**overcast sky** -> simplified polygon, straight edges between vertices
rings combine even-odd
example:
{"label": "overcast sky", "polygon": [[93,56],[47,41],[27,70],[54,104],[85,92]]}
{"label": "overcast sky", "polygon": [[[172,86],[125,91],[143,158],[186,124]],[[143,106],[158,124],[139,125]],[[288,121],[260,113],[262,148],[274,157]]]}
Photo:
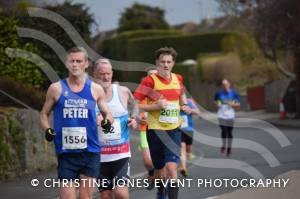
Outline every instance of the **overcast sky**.
{"label": "overcast sky", "polygon": [[125,8],[129,7],[136,2],[153,6],[158,6],[165,10],[165,17],[168,23],[172,25],[179,24],[184,22],[191,21],[198,23],[200,22],[200,20],[206,17],[213,17],[220,16],[221,12],[218,10],[218,6],[215,0],[73,0],[73,2],[84,3],[90,8],[90,12],[93,14],[98,25],[98,31],[93,26],[93,34],[99,31],[104,31],[114,29],[118,27],[118,21],[122,12],[124,12]]}

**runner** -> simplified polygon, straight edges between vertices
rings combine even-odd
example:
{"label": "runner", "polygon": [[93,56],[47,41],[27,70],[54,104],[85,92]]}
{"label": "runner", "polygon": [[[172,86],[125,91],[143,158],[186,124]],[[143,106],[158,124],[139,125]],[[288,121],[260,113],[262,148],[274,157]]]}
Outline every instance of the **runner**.
{"label": "runner", "polygon": [[[40,114],[40,120],[41,126],[45,131],[45,137],[47,141],[54,141],[58,163],[58,179],[64,182],[68,181],[68,184],[59,188],[60,192],[59,194],[61,199],[76,199],[76,188],[73,182],[80,179],[79,198],[92,198],[94,187],[87,182],[94,179],[98,176],[99,168],[99,152],[100,148],[97,129],[95,107],[99,106],[108,126],[113,120],[105,101],[105,95],[102,87],[85,78],[85,70],[88,66],[88,57],[85,49],[78,47],[74,47],[68,51],[66,59],[66,66],[68,70],[68,78],[62,80],[51,84],[48,90],[45,103]],[[53,115],[54,125],[54,129],[50,127],[49,116],[53,108],[54,113]]]}
{"label": "runner", "polygon": [[[101,165],[99,179],[103,181],[108,180],[107,183],[99,187],[100,195],[101,199],[110,199],[114,198],[119,199],[128,199],[129,197],[128,187],[122,182],[129,179],[129,159],[131,156],[129,138],[129,131],[128,127],[137,128],[137,123],[135,119],[138,114],[138,106],[134,102],[133,96],[127,87],[116,85],[118,84],[112,84],[112,79],[113,73],[111,64],[108,59],[99,59],[96,63],[96,67],[94,75],[95,79],[104,89],[108,106],[112,112],[114,118],[113,131],[101,131],[100,138],[100,143],[102,147],[101,156]],[[133,106],[131,118],[129,116],[128,110],[129,105]]]}
{"label": "runner", "polygon": [[188,107],[190,108],[190,112],[187,113],[183,111],[180,112],[181,120],[182,122],[180,128],[181,133],[182,131],[181,138],[181,163],[179,169],[178,169],[183,176],[186,177],[188,176],[187,163],[187,156],[190,160],[192,155],[191,151],[191,147],[193,142],[193,136],[194,132],[192,115],[197,115],[195,116],[200,117],[200,111],[194,101],[190,96],[187,100],[188,102]]}
{"label": "runner", "polygon": [[235,113],[235,109],[239,108],[240,106],[240,98],[238,94],[235,90],[231,89],[231,85],[229,81],[227,79],[223,79],[222,82],[223,89],[217,92],[214,99],[216,104],[218,107],[218,115],[219,123],[221,130],[222,146],[220,150],[223,154],[227,148],[227,156],[231,156],[231,151],[232,141],[233,139],[232,132],[234,125]]}
{"label": "runner", "polygon": [[[151,157],[155,170],[156,178],[162,180],[165,175],[169,179],[177,179],[177,165],[180,159],[180,151],[181,133],[178,128],[181,122],[179,117],[180,107],[181,106],[183,110],[188,112],[187,101],[182,84],[183,80],[182,77],[171,72],[175,63],[175,59],[177,55],[176,51],[173,48],[165,47],[157,50],[156,53],[156,64],[158,72],[157,74],[153,74],[144,78],[134,94],[135,98],[140,102],[147,98],[147,104],[138,104],[141,110],[148,112],[147,119],[148,127],[147,136]],[[166,198],[168,194],[169,199],[174,199],[178,198],[178,193],[179,187],[173,184],[167,186],[166,190],[161,182],[158,188],[157,198]],[[166,169],[166,175],[164,169]]]}

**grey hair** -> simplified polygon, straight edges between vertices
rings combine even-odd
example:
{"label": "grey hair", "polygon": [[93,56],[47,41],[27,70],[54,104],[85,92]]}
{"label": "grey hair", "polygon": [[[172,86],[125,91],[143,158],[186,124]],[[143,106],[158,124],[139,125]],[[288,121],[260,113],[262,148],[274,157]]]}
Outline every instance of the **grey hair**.
{"label": "grey hair", "polygon": [[67,51],[67,53],[68,55],[72,53],[82,52],[83,53],[86,60],[88,60],[89,56],[88,58],[88,54],[85,48],[76,46],[77,47],[73,47]]}
{"label": "grey hair", "polygon": [[112,69],[112,66],[110,60],[105,58],[101,58],[99,59],[95,62],[95,68],[97,69],[99,64],[107,64],[111,66]]}

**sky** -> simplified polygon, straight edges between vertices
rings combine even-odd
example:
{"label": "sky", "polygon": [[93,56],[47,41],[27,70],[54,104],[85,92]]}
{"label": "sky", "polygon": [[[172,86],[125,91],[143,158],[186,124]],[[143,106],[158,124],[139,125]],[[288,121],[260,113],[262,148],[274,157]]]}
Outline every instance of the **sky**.
{"label": "sky", "polygon": [[73,2],[78,3],[82,3],[90,8],[90,12],[94,15],[97,25],[92,28],[93,35],[100,31],[105,31],[117,28],[118,26],[118,21],[121,15],[121,13],[125,11],[125,9],[135,3],[135,2],[152,6],[157,6],[165,10],[165,16],[166,20],[170,25],[174,25],[190,21],[198,23],[205,17],[213,17],[220,16],[222,13],[218,9],[218,4],[213,0],[73,0]]}

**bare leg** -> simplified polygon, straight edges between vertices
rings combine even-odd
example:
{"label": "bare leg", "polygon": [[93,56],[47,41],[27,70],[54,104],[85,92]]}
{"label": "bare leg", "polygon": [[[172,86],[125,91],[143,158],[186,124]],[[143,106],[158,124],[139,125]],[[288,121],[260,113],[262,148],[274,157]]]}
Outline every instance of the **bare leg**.
{"label": "bare leg", "polygon": [[187,157],[186,148],[186,144],[183,142],[181,142],[181,159],[180,170],[183,169],[181,170],[186,170],[186,161]]}
{"label": "bare leg", "polygon": [[96,179],[93,177],[89,177],[84,175],[80,175],[80,179],[83,180],[80,185],[79,192],[79,198],[82,199],[92,199],[93,194],[96,190],[93,183],[94,182],[92,181]]}
{"label": "bare leg", "polygon": [[58,198],[63,199],[76,199],[76,187],[72,186],[72,184],[70,183],[68,183],[67,186],[64,186],[60,187],[59,191],[60,193],[59,192],[60,197]]}
{"label": "bare leg", "polygon": [[124,186],[126,187],[116,187],[114,190],[115,199],[129,199],[129,194],[128,187]]}
{"label": "bare leg", "polygon": [[113,191],[111,190],[106,190],[101,192],[100,193],[100,198],[103,199],[113,199]]}

